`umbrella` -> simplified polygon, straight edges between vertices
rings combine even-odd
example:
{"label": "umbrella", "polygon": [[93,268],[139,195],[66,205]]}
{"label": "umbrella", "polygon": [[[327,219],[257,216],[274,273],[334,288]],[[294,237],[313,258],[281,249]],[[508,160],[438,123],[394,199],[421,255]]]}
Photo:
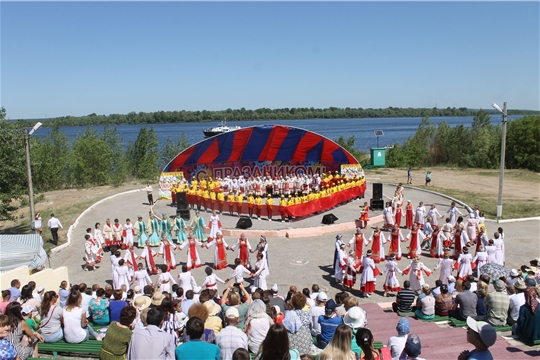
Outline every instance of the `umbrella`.
{"label": "umbrella", "polygon": [[480,274],[484,275],[488,275],[493,282],[501,277],[509,278],[511,270],[510,270],[499,264],[495,263],[489,263],[484,265],[483,265],[480,270]]}

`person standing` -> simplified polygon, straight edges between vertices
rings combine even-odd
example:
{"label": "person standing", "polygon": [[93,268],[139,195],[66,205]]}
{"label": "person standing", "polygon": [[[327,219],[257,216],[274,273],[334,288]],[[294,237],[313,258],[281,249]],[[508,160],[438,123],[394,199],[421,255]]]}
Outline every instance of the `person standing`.
{"label": "person standing", "polygon": [[190,224],[191,232],[193,237],[199,242],[206,242],[207,240],[206,236],[204,232],[205,223],[199,211],[196,211],[195,216],[192,220]]}
{"label": "person standing", "polygon": [[151,249],[150,240],[146,240],[146,244],[143,251],[139,256],[138,259],[144,259],[146,263],[147,267],[148,274],[152,275],[158,273],[157,268],[153,259],[156,255],[156,253]]}
{"label": "person standing", "polygon": [[435,271],[440,268],[440,275],[439,279],[443,284],[448,285],[448,277],[452,275],[452,271],[454,267],[454,259],[450,258],[450,255],[448,251],[444,251],[444,258],[440,258],[438,262],[434,268],[434,272]]}
{"label": "person standing", "polygon": [[140,215],[137,216],[138,219],[134,227],[134,232],[137,237],[137,245],[139,248],[143,248],[146,243],[147,238],[148,240],[147,233],[147,226],[143,219],[144,218]]}
{"label": "person standing", "polygon": [[214,239],[218,235],[216,234],[221,233],[221,229],[222,225],[220,221],[220,219],[215,210],[213,210],[212,214],[209,221],[210,233],[208,237]]}
{"label": "person standing", "polygon": [[249,251],[253,250],[252,249],[248,239],[246,237],[244,233],[242,233],[240,237],[235,244],[231,247],[231,251],[235,251],[238,247],[238,258],[240,259],[243,266],[249,269],[251,268],[249,256]]}
{"label": "person standing", "polygon": [[146,191],[149,204],[151,207],[154,203],[153,198],[153,190],[151,185],[149,184],[151,183],[147,183],[147,185],[145,189]]}
{"label": "person standing", "polygon": [[425,236],[423,232],[418,230],[417,224],[415,222],[412,229],[408,235],[407,235],[406,239],[410,241],[408,249],[408,257],[411,259],[421,255],[421,241],[423,241],[425,237]]}
{"label": "person standing", "polygon": [[186,226],[185,220],[182,218],[180,214],[177,214],[175,219],[174,224],[173,230],[177,232],[176,233],[177,243],[181,244],[185,242],[187,240],[187,236],[185,232]]}
{"label": "person standing", "polygon": [[413,206],[411,202],[411,200],[407,200],[406,211],[405,217],[406,219],[406,227],[407,229],[411,229],[412,228],[413,220]]}
{"label": "person standing", "polygon": [[380,274],[380,273],[373,260],[371,259],[372,251],[368,250],[366,254],[363,258],[362,264],[361,285],[360,290],[364,295],[364,296],[369,298],[375,290],[376,282],[376,276]]}
{"label": "person standing", "polygon": [[266,279],[270,273],[269,272],[267,262],[263,253],[259,253],[257,256],[257,261],[255,265],[255,275],[254,286],[263,290],[267,290]]}
{"label": "person standing", "polygon": [[418,228],[422,229],[425,221],[424,219],[426,215],[426,210],[422,201],[421,200],[418,206],[415,211],[415,219],[414,223],[416,224]]}
{"label": "person standing", "polygon": [[402,254],[401,250],[400,241],[403,241],[404,239],[400,229],[396,226],[394,224],[390,237],[390,244],[389,253],[392,253],[396,254],[396,260],[401,260]]}
{"label": "person standing", "polygon": [[395,259],[395,255],[391,253],[390,257],[386,263],[383,272],[386,276],[383,287],[384,291],[384,297],[388,297],[388,292],[397,292],[401,290],[400,284],[397,278],[396,272],[400,274],[403,272],[399,268]]}
{"label": "person standing", "polygon": [[193,233],[192,235],[191,231],[188,237],[188,240],[178,247],[182,250],[189,245],[187,252],[188,252],[187,265],[188,270],[189,270],[203,266],[202,265],[198,252],[196,248],[198,246],[202,247],[202,243],[193,237]]}
{"label": "person standing", "polygon": [[48,221],[48,226],[51,232],[53,240],[53,243],[55,246],[58,245],[58,229],[59,227],[63,229],[63,227],[60,221],[56,218],[55,217],[53,213],[52,213],[49,220]]}
{"label": "person standing", "polygon": [[365,239],[364,235],[361,231],[361,228],[356,228],[356,232],[350,240],[347,245],[347,247],[349,247],[354,244],[354,248],[356,259],[359,260],[363,259],[363,247],[368,244],[367,240]]}
{"label": "person standing", "polygon": [[409,166],[407,173],[407,184],[412,184],[412,172],[410,167]]}
{"label": "person standing", "polygon": [[430,186],[431,184],[431,171],[427,171],[425,178],[425,186]]}
{"label": "person standing", "polygon": [[383,233],[380,229],[378,224],[367,242],[372,242],[371,251],[372,249],[372,258],[375,263],[378,263],[385,260],[385,251],[383,245],[387,242]]}
{"label": "person standing", "polygon": [[226,268],[228,265],[226,253],[226,250],[230,250],[231,248],[227,243],[219,231],[216,234],[215,238],[210,237],[210,241],[205,244],[206,249],[214,245],[216,246],[214,257],[214,269],[219,270]]}
{"label": "person standing", "polygon": [[409,275],[409,280],[412,290],[416,291],[420,291],[425,282],[423,275],[423,271],[427,276],[431,276],[431,270],[428,268],[421,262],[419,257],[414,258],[410,264],[403,270],[403,274]]}
{"label": "person standing", "polygon": [[444,215],[440,217],[442,218],[447,215],[449,215],[451,225],[454,226],[455,223],[457,218],[457,214],[462,215],[460,216],[464,215],[456,208],[456,206],[455,202],[452,201],[450,205],[450,207]]}

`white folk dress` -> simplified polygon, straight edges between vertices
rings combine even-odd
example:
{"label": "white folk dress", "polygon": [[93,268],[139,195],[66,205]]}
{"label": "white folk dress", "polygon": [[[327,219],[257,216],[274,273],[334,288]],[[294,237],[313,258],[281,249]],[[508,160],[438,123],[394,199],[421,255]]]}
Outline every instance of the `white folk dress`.
{"label": "white folk dress", "polygon": [[164,272],[159,275],[159,276],[157,280],[157,285],[159,286],[161,293],[166,292],[171,293],[171,282],[175,282],[175,280],[172,275],[168,272]]}
{"label": "white folk dress", "polygon": [[476,269],[478,274],[481,274],[481,270],[482,266],[488,263],[488,254],[484,251],[485,252],[480,252],[480,251],[476,253],[474,258],[472,262],[475,264],[476,264]]}
{"label": "white folk dress", "polygon": [[137,286],[138,284],[143,290],[146,285],[150,285],[152,282],[146,270],[140,270],[134,272],[134,282],[135,282]]}
{"label": "white folk dress", "polygon": [[452,273],[453,268],[454,264],[454,260],[450,258],[447,259],[441,258],[438,262],[434,268],[434,272],[435,271],[440,268],[440,275],[439,280],[444,284],[448,285],[448,278]]}
{"label": "white folk dress", "polygon": [[127,289],[131,288],[130,287],[130,281],[129,270],[128,266],[124,265],[120,266],[116,266],[115,271],[117,275],[117,286],[115,286],[115,289],[120,289],[122,285],[126,285]]}
{"label": "white folk dress", "polygon": [[362,263],[361,286],[359,291],[369,294],[373,293],[375,291],[376,277],[378,274],[378,270],[373,260],[369,256],[364,256]]}
{"label": "white folk dress", "polygon": [[422,262],[415,263],[414,258],[409,265],[403,271],[404,274],[409,274],[409,280],[411,285],[410,288],[416,291],[420,290],[425,283],[423,274],[425,273],[427,277],[431,275],[431,270],[425,266]]}
{"label": "white folk dress", "polygon": [[504,242],[503,240],[499,238],[500,239],[494,239],[494,245],[496,249],[495,252],[495,256],[497,264],[504,266],[505,264],[505,253]]}
{"label": "white folk dress", "polygon": [[468,275],[472,275],[472,261],[473,259],[471,254],[460,254],[457,260],[458,264],[459,264],[458,271],[458,280],[466,280],[466,279]]}
{"label": "white folk dress", "polygon": [[385,291],[389,291],[393,292],[401,290],[400,283],[397,277],[397,273],[401,274],[403,272],[399,268],[397,262],[392,260],[388,260],[382,273],[386,275],[383,287]]}
{"label": "white folk dress", "polygon": [[256,271],[255,273],[254,286],[263,290],[267,290],[266,277],[270,274],[268,269],[266,260],[264,258],[256,262],[255,267]]}
{"label": "white folk dress", "polygon": [[221,226],[220,220],[218,215],[212,215],[210,218],[209,222],[210,228],[210,232],[209,237],[214,238],[216,237],[218,232],[221,233]]}
{"label": "white folk dress", "polygon": [[449,215],[450,219],[450,224],[453,226],[455,223],[457,219],[457,214],[462,215],[464,215],[455,207],[450,207],[445,214],[446,215],[444,216]]}

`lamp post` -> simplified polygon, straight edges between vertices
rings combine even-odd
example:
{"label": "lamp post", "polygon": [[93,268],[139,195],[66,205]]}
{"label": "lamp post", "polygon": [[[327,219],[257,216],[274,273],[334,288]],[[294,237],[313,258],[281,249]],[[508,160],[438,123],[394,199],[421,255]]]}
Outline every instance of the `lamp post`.
{"label": "lamp post", "polygon": [[499,191],[498,195],[497,216],[498,218],[502,217],[502,201],[504,181],[505,156],[506,138],[507,116],[507,102],[504,102],[502,110],[497,104],[493,103],[492,107],[502,113],[502,129],[501,152],[500,168],[499,181]]}
{"label": "lamp post", "polygon": [[31,135],[42,126],[42,122],[37,122],[34,126],[30,131],[26,130],[27,129],[23,130],[24,137],[25,141],[26,161],[27,173],[28,180],[29,200],[31,216],[31,222],[33,231],[35,228],[34,224],[35,218],[34,199],[33,192],[32,177],[31,173],[30,156],[30,151],[29,136]]}

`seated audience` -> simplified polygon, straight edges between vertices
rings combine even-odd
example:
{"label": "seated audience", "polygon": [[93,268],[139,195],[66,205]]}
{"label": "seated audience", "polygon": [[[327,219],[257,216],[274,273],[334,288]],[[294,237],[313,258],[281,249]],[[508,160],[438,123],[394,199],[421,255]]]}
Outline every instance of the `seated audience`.
{"label": "seated audience", "polygon": [[172,335],[162,330],[161,327],[164,320],[164,313],[159,307],[149,308],[144,321],[148,325],[143,328],[137,328],[133,331],[132,338],[129,345],[127,358],[131,360],[146,360],[151,359],[168,360],[175,357],[175,348],[174,339]]}
{"label": "seated audience", "polygon": [[387,346],[379,350],[375,349],[373,345],[374,339],[372,333],[368,328],[362,328],[357,331],[356,336],[356,342],[358,346],[362,349],[363,354],[362,359],[371,360],[383,360],[392,358],[390,350]]}
{"label": "seated audience", "polygon": [[443,284],[440,288],[441,294],[435,298],[435,314],[441,316],[448,316],[448,311],[454,308],[454,300],[448,289],[447,285]]}
{"label": "seated audience", "polygon": [[[355,306],[349,309],[343,318],[343,322],[349,326],[353,329],[353,338],[351,344],[351,350],[355,352],[356,354],[360,355],[361,351],[360,347],[356,344],[356,334],[359,329],[367,326],[367,315],[365,311],[361,307]],[[348,299],[354,296],[349,296]]]}
{"label": "seated audience", "polygon": [[536,284],[534,278],[530,277],[525,280],[526,288],[524,292],[525,301],[524,305],[520,307],[517,323],[513,327],[513,333],[518,336],[521,340],[527,344],[533,344],[535,340],[540,340],[540,312],[538,310],[539,301],[537,291],[535,290]]}
{"label": "seated audience", "polygon": [[96,290],[96,298],[91,300],[89,306],[90,317],[93,324],[98,325],[107,325],[110,323],[109,308],[109,300],[105,298],[105,291],[102,287]]}
{"label": "seated audience", "polygon": [[497,280],[494,284],[495,292],[489,293],[485,299],[484,304],[488,310],[484,320],[493,326],[501,326],[506,325],[507,320],[507,316],[509,305],[509,300],[508,295],[506,295],[504,291],[506,288],[504,282],[501,280]]}
{"label": "seated audience", "polygon": [[10,326],[10,331],[7,337],[8,341],[14,346],[17,352],[18,359],[23,360],[27,359],[29,357],[38,357],[38,351],[37,344],[33,341],[36,337],[39,341],[43,342],[43,338],[41,334],[32,331],[23,317],[21,313],[21,304],[15,301],[7,305],[5,315],[8,315]]}
{"label": "seated audience", "polygon": [[0,359],[5,360],[15,360],[17,357],[17,351],[8,339],[10,333],[11,327],[10,318],[6,315],[0,315]]}
{"label": "seated audience", "polygon": [[525,304],[525,295],[524,293],[526,289],[526,285],[523,279],[518,279],[514,285],[515,294],[510,298],[509,303],[509,307],[508,324],[512,325],[516,323],[519,317],[520,308]]}
{"label": "seated audience", "polygon": [[91,335],[98,340],[102,340],[103,336],[97,334],[92,327],[88,326],[88,321],[86,317],[86,312],[81,306],[82,298],[78,290],[72,290],[67,300],[62,314],[64,327],[64,340],[69,343],[80,343],[89,339],[90,334]]}
{"label": "seated audience", "polygon": [[397,293],[396,297],[396,301],[392,304],[392,308],[394,312],[412,312],[412,305],[416,297],[414,291],[410,289],[410,281],[406,280],[403,284],[403,288]]}
{"label": "seated audience", "polygon": [[[188,313],[188,319],[192,319],[190,318],[195,317],[201,319],[204,323],[208,317],[208,312],[207,308],[203,305],[198,303],[191,306]],[[202,340],[208,343],[215,343],[215,334],[212,329],[204,328],[203,324],[203,331]],[[191,340],[188,333],[184,331],[183,341],[186,342]],[[197,339],[201,339],[200,335]]]}
{"label": "seated audience", "polygon": [[465,350],[460,353],[458,360],[477,359],[475,360],[494,359],[488,348],[496,343],[497,335],[495,329],[489,324],[481,321],[479,322],[471,317],[467,317],[467,328],[466,337],[467,341],[475,347],[473,351]]}
{"label": "seated audience", "polygon": [[[190,316],[185,328],[185,330],[191,341],[185,342],[177,347],[175,351],[176,359],[193,359],[195,353],[197,359],[220,360],[220,350],[218,346],[210,343],[205,342],[202,338],[205,330],[204,327],[204,321],[195,316]],[[202,304],[192,305],[192,308],[197,305],[201,306],[206,310]]]}
{"label": "seated audience", "polygon": [[[325,305],[325,314],[318,317],[318,321],[321,330],[320,334],[316,336],[317,341],[316,346],[323,350],[328,344],[334,335],[334,333],[339,325],[343,324],[343,319],[336,314],[336,305],[331,298]],[[351,335],[352,338],[352,332]]]}
{"label": "seated audience", "polygon": [[488,285],[482,281],[477,282],[477,287],[476,291],[474,291],[470,290],[476,294],[478,299],[476,308],[477,318],[477,319],[482,318],[482,319],[486,317],[487,315],[487,309],[484,303],[485,300],[487,295],[489,294]]}
{"label": "seated audience", "polygon": [[419,357],[421,353],[421,347],[422,349],[420,338],[415,334],[410,334],[407,339],[404,348],[403,352],[399,360],[425,360]]}
{"label": "seated audience", "polygon": [[266,306],[262,300],[254,300],[250,305],[248,310],[245,331],[248,337],[248,342],[249,350],[253,353],[257,353],[261,344],[265,338],[269,329],[274,322],[266,312]]}
{"label": "seated audience", "polygon": [[311,354],[315,345],[312,346],[311,326],[312,324],[310,312],[302,310],[306,304],[306,298],[304,294],[299,291],[292,296],[290,303],[292,309],[285,312],[283,323],[288,333],[288,338],[290,343],[290,347],[297,350],[302,354]]}
{"label": "seated audience", "polygon": [[120,318],[120,322],[113,321],[108,328],[105,336],[103,340],[102,347],[99,355],[101,360],[114,360],[125,359],[132,336],[132,331],[134,328],[134,323],[137,313],[136,309],[132,306],[126,306],[121,311]]}
{"label": "seated audience", "polygon": [[50,343],[58,342],[63,339],[63,330],[61,325],[62,321],[62,315],[63,309],[56,305],[59,296],[53,291],[48,291],[44,293],[40,311],[41,319],[41,325],[40,330],[45,342]]}
{"label": "seated audience", "polygon": [[476,307],[478,299],[476,294],[470,291],[470,284],[468,281],[464,281],[462,285],[464,291],[456,296],[454,309],[448,311],[448,316],[456,318],[459,320],[465,321],[468,317],[472,317],[473,319],[477,316],[476,311]]}
{"label": "seated audience", "polygon": [[[290,334],[283,324],[273,324],[270,328],[257,353],[255,358],[258,360],[267,360],[284,359],[297,360],[300,356],[299,351],[293,345],[289,343]],[[305,297],[302,293],[296,293],[293,297],[300,294],[304,297],[304,304],[305,302]]]}
{"label": "seated audience", "polygon": [[225,328],[216,335],[215,343],[220,347],[221,360],[228,360],[232,359],[236,349],[245,349],[247,353],[248,345],[248,340],[247,335],[236,327],[239,321],[239,314],[237,308],[232,307],[227,310],[225,317]]}
{"label": "seated audience", "polygon": [[342,324],[336,328],[331,340],[321,353],[319,357],[320,360],[330,360],[334,359],[351,360],[356,360],[357,357],[355,352],[352,351],[349,345],[352,340],[352,330],[348,325]]}
{"label": "seated audience", "polygon": [[399,335],[390,337],[387,345],[390,350],[393,360],[397,360],[400,356],[403,351],[408,335],[410,331],[410,325],[409,320],[405,317],[401,317],[396,327],[397,334]]}
{"label": "seated audience", "polygon": [[240,329],[244,329],[246,316],[249,306],[251,302],[251,298],[248,293],[243,284],[240,284],[240,288],[243,294],[246,298],[246,302],[241,302],[241,295],[234,288],[234,283],[231,283],[225,292],[224,291],[221,307],[225,314],[230,307],[235,307],[239,313],[239,317],[240,321],[237,326]]}
{"label": "seated audience", "polygon": [[123,295],[123,293],[121,289],[116,289],[113,293],[114,299],[109,302],[110,321],[114,321],[119,322],[120,320],[120,314],[123,307],[128,306],[128,305],[127,301],[123,300],[122,301]]}
{"label": "seated audience", "polygon": [[415,314],[419,319],[430,319],[434,318],[435,314],[435,300],[431,293],[431,287],[427,284],[422,285],[422,294],[418,298]]}

